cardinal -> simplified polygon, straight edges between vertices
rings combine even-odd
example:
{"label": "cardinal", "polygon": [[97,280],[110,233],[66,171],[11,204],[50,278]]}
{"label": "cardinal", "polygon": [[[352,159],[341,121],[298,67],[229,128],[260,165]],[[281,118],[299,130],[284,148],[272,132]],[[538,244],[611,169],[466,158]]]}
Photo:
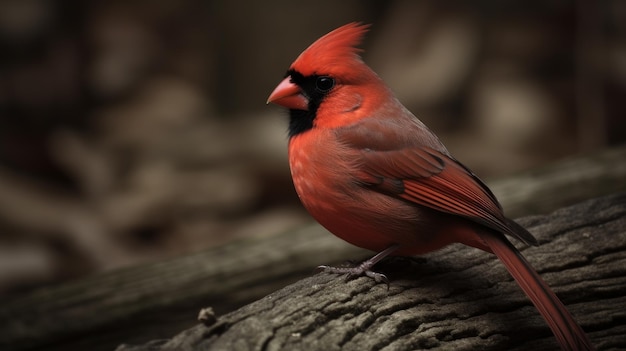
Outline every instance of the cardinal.
{"label": "cardinal", "polygon": [[468,168],[454,158],[433,132],[400,103],[378,75],[363,62],[357,46],[370,26],[351,22],[323,36],[302,52],[290,66],[285,77],[266,100],[289,109],[288,143],[289,163],[294,186],[303,205],[318,222],[333,234],[354,245],[380,253],[356,267],[348,268],[321,267],[331,272],[370,276],[378,281],[387,279],[370,269],[384,257],[391,255],[413,255],[431,252],[452,243],[461,243],[496,255],[545,319],[563,350],[592,350],[593,346],[585,333],[561,301],[505,235],[510,236],[530,245],[537,245],[537,240],[524,228],[504,215],[501,206],[489,188]]}

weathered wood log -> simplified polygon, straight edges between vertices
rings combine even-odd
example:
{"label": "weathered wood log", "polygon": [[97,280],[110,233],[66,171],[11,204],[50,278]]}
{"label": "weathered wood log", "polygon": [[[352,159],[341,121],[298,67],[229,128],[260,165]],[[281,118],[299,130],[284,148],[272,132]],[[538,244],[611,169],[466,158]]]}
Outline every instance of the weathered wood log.
{"label": "weathered wood log", "polygon": [[[161,337],[169,337],[179,331],[192,326],[198,309],[203,306],[213,306],[218,315],[222,315],[311,274],[313,267],[322,264],[340,263],[348,259],[362,259],[372,254],[343,243],[316,225],[312,225],[268,238],[243,241],[164,262],[119,270],[56,286],[44,288],[0,303],[0,350],[26,350],[44,347],[48,350],[111,350],[121,342],[138,343]],[[546,212],[574,201],[626,190],[626,146],[593,155],[571,158],[536,171],[526,172],[507,179],[488,182],[509,214],[515,217],[537,211]]]}
{"label": "weathered wood log", "polygon": [[[552,334],[538,313],[495,257],[478,250],[458,245],[418,258],[398,258],[385,261],[378,268],[390,277],[391,285],[377,284],[368,277],[348,281],[334,275],[321,273],[297,282],[233,312],[220,317],[210,326],[199,325],[187,330],[168,340],[158,341],[139,346],[120,346],[117,351],[220,350],[411,350],[418,349],[453,350],[554,350],[558,347]],[[579,321],[599,350],[626,349],[626,193],[593,200],[557,211],[548,216],[527,217],[520,222],[529,228],[541,242],[540,247],[521,247],[523,253],[550,284]]]}

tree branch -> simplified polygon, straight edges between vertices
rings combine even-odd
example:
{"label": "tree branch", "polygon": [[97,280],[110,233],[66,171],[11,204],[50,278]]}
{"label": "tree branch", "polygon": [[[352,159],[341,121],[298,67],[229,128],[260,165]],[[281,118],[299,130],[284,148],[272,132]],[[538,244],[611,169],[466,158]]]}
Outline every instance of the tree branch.
{"label": "tree branch", "polygon": [[[140,346],[120,346],[117,351],[220,350],[407,350],[420,349],[449,350],[554,350],[558,347],[552,334],[538,313],[495,257],[475,249],[456,245],[420,258],[399,258],[386,260],[378,268],[391,279],[390,288],[364,277],[349,281],[340,277],[322,273],[309,277],[277,291],[253,303],[220,317],[210,326],[198,325],[168,340]],[[626,320],[624,310],[626,303],[626,195],[622,194],[593,200],[557,211],[548,216],[527,217],[520,222],[529,228],[541,242],[540,247],[521,247],[524,254],[563,300],[600,350],[626,347]]]}

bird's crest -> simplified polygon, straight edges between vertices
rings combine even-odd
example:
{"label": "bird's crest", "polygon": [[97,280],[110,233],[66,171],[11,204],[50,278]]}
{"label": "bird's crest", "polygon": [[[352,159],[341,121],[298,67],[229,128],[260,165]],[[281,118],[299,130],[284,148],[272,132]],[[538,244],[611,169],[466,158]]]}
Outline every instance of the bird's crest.
{"label": "bird's crest", "polygon": [[352,22],[334,30],[320,38],[303,51],[293,63],[290,68],[297,71],[305,76],[316,74],[331,74],[334,72],[345,72],[350,70],[345,70],[357,63],[363,64],[359,54],[363,50],[356,47],[362,40],[371,25],[365,25],[358,22]]}

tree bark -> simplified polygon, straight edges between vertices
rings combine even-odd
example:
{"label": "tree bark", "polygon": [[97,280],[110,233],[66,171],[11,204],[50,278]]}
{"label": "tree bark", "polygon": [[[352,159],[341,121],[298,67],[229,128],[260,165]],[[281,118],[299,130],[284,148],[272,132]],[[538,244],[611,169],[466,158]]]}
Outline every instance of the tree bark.
{"label": "tree bark", "polygon": [[[500,263],[494,256],[472,248],[456,245],[419,258],[398,258],[385,260],[377,268],[389,277],[391,285],[379,284],[366,277],[350,280],[323,272],[301,280],[237,310],[220,317],[209,326],[199,325],[185,331],[170,339],[137,346],[122,345],[116,351],[219,350],[411,350],[420,349],[445,350],[558,350],[555,339],[546,324]],[[518,247],[561,298],[586,331],[598,350],[621,349],[626,347],[626,193],[597,199],[559,210],[548,216],[527,217],[520,221],[534,233],[542,244],[537,247]]]}

